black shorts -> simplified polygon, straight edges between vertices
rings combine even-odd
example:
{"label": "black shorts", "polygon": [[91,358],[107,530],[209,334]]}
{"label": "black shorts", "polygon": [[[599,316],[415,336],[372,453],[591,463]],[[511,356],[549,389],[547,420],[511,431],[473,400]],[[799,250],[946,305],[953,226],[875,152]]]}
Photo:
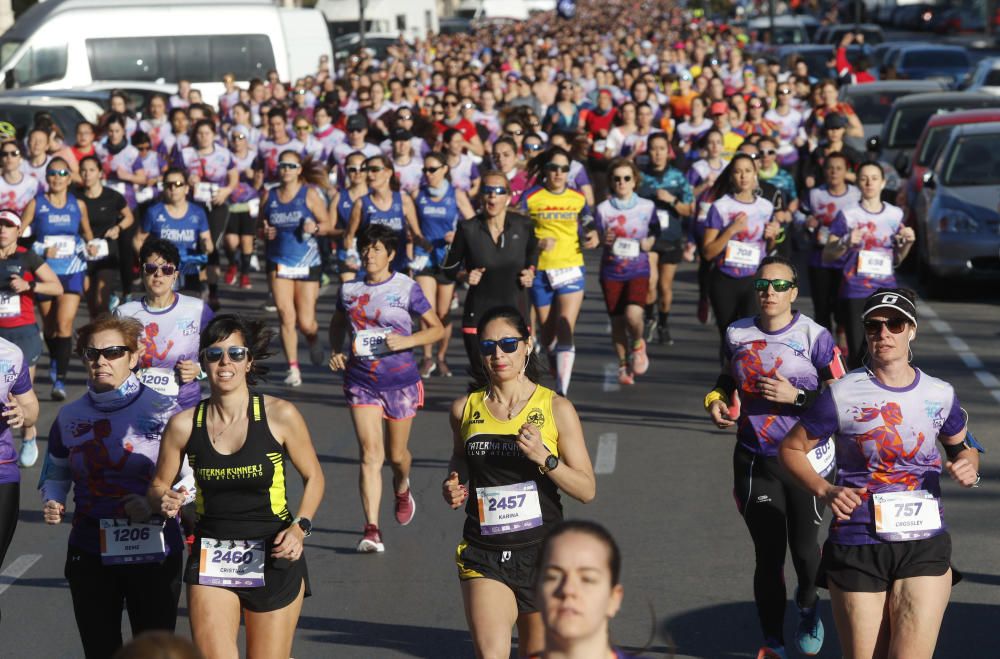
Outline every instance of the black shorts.
{"label": "black shorts", "polygon": [[951,537],[946,532],[928,539],[863,545],[841,545],[827,541],[823,548],[817,583],[820,587],[829,588],[830,582],[840,590],[848,592],[888,592],[895,580],[924,576],[941,576],[952,568],[952,585],[962,580],[962,575],[951,566]]}
{"label": "black shorts", "polygon": [[[314,266],[309,268],[309,274],[305,277],[293,279],[287,279],[288,281],[315,282],[320,282],[322,271],[322,266]],[[269,274],[277,271],[278,264],[272,261],[267,261],[266,266],[266,272]]]}
{"label": "black shorts", "polygon": [[538,564],[540,557],[541,543],[518,549],[508,550],[497,550],[485,549],[471,545],[464,540],[457,546],[456,559],[460,581],[481,578],[487,578],[504,584],[514,592],[519,613],[532,613],[538,611],[535,590]]}
{"label": "black shorts", "polygon": [[33,323],[15,327],[7,328],[0,328],[0,338],[4,338],[14,344],[21,349],[25,362],[31,366],[35,365],[40,357],[43,349],[41,337],[37,324]]}
{"label": "black shorts", "polygon": [[[221,586],[209,586],[227,589],[237,595],[243,608],[260,613],[278,610],[287,606],[297,598],[304,583],[306,597],[311,596],[311,591],[306,561],[304,553],[296,562],[285,559],[275,559],[271,557],[272,544],[269,540],[265,545],[267,556],[264,569],[264,586],[256,588],[232,588]],[[189,585],[199,585],[200,552],[196,550],[190,553],[185,567],[183,581]],[[196,538],[194,547],[200,547],[200,538]]]}
{"label": "black shorts", "polygon": [[120,267],[120,262],[117,253],[115,249],[115,253],[101,259],[94,261],[87,262],[87,271],[88,275],[93,275],[100,271],[112,271],[117,272]]}
{"label": "black shorts", "polygon": [[431,266],[412,274],[413,278],[422,277],[430,277],[434,279],[437,284],[445,286],[450,285],[454,285],[456,282],[448,277],[439,266]]}
{"label": "black shorts", "polygon": [[654,244],[652,249],[658,256],[658,264],[679,264],[682,260],[684,248],[684,240],[674,241],[663,241],[657,240]]}
{"label": "black shorts", "polygon": [[257,218],[252,217],[248,211],[240,212],[233,212],[231,211],[229,215],[225,230],[225,234],[229,235],[250,236],[256,235]]}

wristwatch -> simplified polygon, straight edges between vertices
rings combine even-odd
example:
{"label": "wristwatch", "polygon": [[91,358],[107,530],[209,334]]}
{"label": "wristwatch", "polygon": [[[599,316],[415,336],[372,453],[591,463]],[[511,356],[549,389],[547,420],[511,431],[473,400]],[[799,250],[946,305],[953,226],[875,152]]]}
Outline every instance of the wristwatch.
{"label": "wristwatch", "polygon": [[559,463],[559,458],[555,456],[550,454],[546,459],[544,463],[538,467],[538,471],[544,475],[558,467]]}
{"label": "wristwatch", "polygon": [[302,517],[297,517],[293,520],[293,524],[298,525],[303,532],[304,537],[310,537],[312,530],[312,523],[310,519]]}
{"label": "wristwatch", "polygon": [[794,403],[795,406],[800,407],[804,406],[807,399],[805,391],[798,388],[796,397]]}

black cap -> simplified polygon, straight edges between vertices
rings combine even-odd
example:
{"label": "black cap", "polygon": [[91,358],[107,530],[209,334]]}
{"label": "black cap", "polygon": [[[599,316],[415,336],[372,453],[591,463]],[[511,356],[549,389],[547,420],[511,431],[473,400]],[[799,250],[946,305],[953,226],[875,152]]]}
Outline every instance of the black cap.
{"label": "black cap", "polygon": [[406,129],[398,128],[392,131],[391,136],[391,141],[409,141],[412,137],[412,133]]}
{"label": "black cap", "polygon": [[823,126],[827,130],[831,129],[844,128],[848,127],[848,122],[845,116],[839,113],[833,112],[826,115]]}
{"label": "black cap", "polygon": [[893,309],[903,314],[915,325],[917,324],[917,313],[913,293],[907,289],[897,288],[880,288],[866,299],[861,318],[866,318],[875,311],[881,309]]}
{"label": "black cap", "polygon": [[368,122],[365,116],[360,114],[354,114],[349,117],[347,121],[346,127],[348,131],[355,130],[367,130],[368,126]]}

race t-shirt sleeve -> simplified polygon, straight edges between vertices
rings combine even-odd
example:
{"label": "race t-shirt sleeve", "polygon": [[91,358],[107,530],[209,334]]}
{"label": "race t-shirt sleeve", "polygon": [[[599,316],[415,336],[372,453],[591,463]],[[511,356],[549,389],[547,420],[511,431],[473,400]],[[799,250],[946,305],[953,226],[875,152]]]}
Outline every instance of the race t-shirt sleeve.
{"label": "race t-shirt sleeve", "polygon": [[953,403],[949,414],[941,428],[940,433],[941,436],[950,437],[958,434],[966,425],[965,418],[961,408],[957,394],[953,396]]}
{"label": "race t-shirt sleeve", "polygon": [[474,180],[480,178],[480,171],[478,165],[472,163],[470,170],[470,180]]}
{"label": "race t-shirt sleeve", "polygon": [[201,318],[200,323],[200,327],[204,332],[204,329],[207,325],[214,317],[214,311],[207,304],[203,304]]}
{"label": "race t-shirt sleeve", "polygon": [[[835,350],[836,344],[829,330],[823,329],[816,338],[812,346],[811,355],[812,364],[820,375],[821,379],[831,379],[836,376],[832,373],[835,369],[831,365],[835,358],[838,358]],[[825,373],[831,373],[827,377]]]}
{"label": "race t-shirt sleeve", "polygon": [[208,222],[206,213],[200,208],[196,207],[198,215],[198,234],[200,235],[207,232],[210,232],[210,228]]}
{"label": "race t-shirt sleeve", "polygon": [[410,312],[421,316],[432,308],[430,304],[418,284],[414,282],[410,293],[409,304],[409,310]]}
{"label": "race t-shirt sleeve", "polygon": [[850,233],[847,223],[846,217],[842,211],[838,211],[838,212],[830,226],[830,234],[839,237],[837,238],[842,238]]}
{"label": "race t-shirt sleeve", "polygon": [[578,189],[591,184],[590,180],[588,176],[585,168],[581,167],[575,178],[574,183]]}
{"label": "race t-shirt sleeve", "polygon": [[686,179],[682,179],[682,182],[680,190],[681,194],[679,195],[681,203],[688,204],[694,201],[693,189],[691,183]]}
{"label": "race t-shirt sleeve", "polygon": [[150,206],[152,207],[147,208],[141,220],[141,228],[144,233],[152,233],[151,226],[152,228],[152,211],[154,207]]}
{"label": "race t-shirt sleeve", "polygon": [[709,209],[705,226],[716,230],[721,231],[725,228],[725,223],[715,204],[712,204]]}
{"label": "race t-shirt sleeve", "polygon": [[32,385],[29,373],[29,369],[22,366],[22,368],[17,377],[10,390],[15,395],[23,395],[32,389]]}
{"label": "race t-shirt sleeve", "polygon": [[22,262],[27,270],[33,273],[37,271],[45,262],[44,258],[36,252],[30,250],[21,254]]}
{"label": "race t-shirt sleeve", "polygon": [[800,415],[800,422],[810,438],[815,439],[824,439],[831,436],[838,430],[839,422],[831,388],[827,387],[819,396],[815,402]]}

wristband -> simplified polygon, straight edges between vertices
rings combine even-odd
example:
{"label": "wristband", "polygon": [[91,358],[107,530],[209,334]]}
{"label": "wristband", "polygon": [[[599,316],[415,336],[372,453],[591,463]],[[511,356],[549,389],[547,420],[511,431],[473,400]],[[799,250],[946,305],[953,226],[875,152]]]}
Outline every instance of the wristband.
{"label": "wristband", "polygon": [[707,394],[704,399],[704,409],[709,412],[711,404],[717,400],[723,401],[726,404],[727,408],[730,404],[729,398],[725,391],[717,387]]}

